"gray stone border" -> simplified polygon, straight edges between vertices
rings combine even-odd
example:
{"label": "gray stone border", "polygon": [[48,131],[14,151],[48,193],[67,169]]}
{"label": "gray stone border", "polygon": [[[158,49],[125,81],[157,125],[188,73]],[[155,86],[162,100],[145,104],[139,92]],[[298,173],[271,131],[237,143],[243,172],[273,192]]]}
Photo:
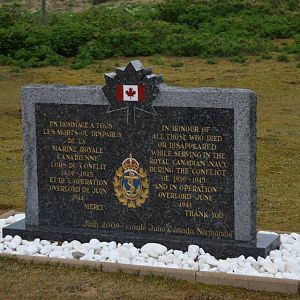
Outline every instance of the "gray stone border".
{"label": "gray stone border", "polygon": [[[191,89],[172,87],[160,84],[160,94],[153,103],[153,107],[157,106],[219,108],[234,108],[234,199],[234,231],[236,240],[245,241],[250,241],[256,237],[256,96],[254,92],[243,89],[227,89],[207,88]],[[39,225],[38,189],[37,182],[36,139],[35,103],[79,104],[102,105],[109,105],[101,86],[75,86],[53,85],[30,85],[22,88],[23,133],[25,178],[24,178],[26,205],[26,224],[31,225]]]}
{"label": "gray stone border", "polygon": [[[43,264],[47,265],[66,266],[76,268],[84,268],[96,270],[103,272],[121,272],[129,274],[145,276],[149,275],[158,276],[175,279],[186,280],[195,283],[202,283],[212,285],[218,285],[242,288],[259,291],[274,292],[289,294],[300,294],[300,280],[283,279],[231,274],[201,271],[197,271],[180,269],[143,266],[104,262],[100,262],[84,261],[72,259],[66,259],[20,255],[0,253],[0,257],[5,257],[17,259],[25,263]],[[0,218],[6,218],[20,212],[12,210],[1,215]]]}

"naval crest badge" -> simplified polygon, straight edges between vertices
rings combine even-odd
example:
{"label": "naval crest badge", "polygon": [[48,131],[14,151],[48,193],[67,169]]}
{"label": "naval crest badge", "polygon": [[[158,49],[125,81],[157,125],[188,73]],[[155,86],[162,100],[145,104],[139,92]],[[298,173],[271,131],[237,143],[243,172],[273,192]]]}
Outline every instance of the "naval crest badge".
{"label": "naval crest badge", "polygon": [[116,196],[122,205],[126,206],[129,208],[137,208],[143,205],[147,199],[149,194],[149,182],[146,171],[142,168],[140,168],[138,161],[132,157],[130,153],[129,157],[124,160],[121,167],[118,168],[115,175],[113,183],[114,187],[114,191]]}

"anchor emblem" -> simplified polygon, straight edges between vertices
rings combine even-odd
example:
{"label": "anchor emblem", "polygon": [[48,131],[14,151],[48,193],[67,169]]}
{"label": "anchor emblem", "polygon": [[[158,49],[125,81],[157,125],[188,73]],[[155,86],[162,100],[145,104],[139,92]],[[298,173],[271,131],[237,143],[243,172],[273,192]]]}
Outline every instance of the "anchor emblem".
{"label": "anchor emblem", "polygon": [[129,208],[136,208],[142,206],[148,197],[149,191],[149,182],[146,171],[139,167],[138,161],[132,157],[130,153],[129,157],[124,160],[121,167],[118,168],[115,175],[113,185],[114,183],[114,188],[115,194],[121,204],[126,206]]}

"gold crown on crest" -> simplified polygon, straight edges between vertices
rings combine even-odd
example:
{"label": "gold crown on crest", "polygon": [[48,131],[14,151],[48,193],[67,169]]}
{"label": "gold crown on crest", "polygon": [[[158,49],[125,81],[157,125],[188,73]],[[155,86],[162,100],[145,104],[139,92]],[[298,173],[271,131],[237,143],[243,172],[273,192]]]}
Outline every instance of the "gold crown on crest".
{"label": "gold crown on crest", "polygon": [[131,152],[129,155],[129,158],[127,158],[122,162],[122,166],[124,170],[136,170],[136,172],[139,168],[139,164],[137,160],[133,158]]}

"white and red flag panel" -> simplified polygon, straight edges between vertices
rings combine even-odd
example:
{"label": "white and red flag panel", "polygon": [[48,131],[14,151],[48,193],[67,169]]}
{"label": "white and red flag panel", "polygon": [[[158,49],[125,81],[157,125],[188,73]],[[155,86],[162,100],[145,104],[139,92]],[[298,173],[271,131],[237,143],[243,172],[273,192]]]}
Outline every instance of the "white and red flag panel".
{"label": "white and red flag panel", "polygon": [[121,102],[124,101],[131,101],[144,102],[145,100],[145,86],[143,85],[117,85],[116,88],[116,100]]}

